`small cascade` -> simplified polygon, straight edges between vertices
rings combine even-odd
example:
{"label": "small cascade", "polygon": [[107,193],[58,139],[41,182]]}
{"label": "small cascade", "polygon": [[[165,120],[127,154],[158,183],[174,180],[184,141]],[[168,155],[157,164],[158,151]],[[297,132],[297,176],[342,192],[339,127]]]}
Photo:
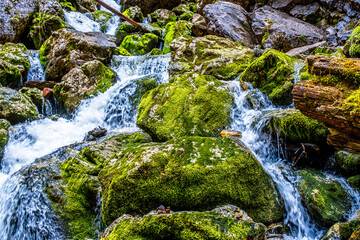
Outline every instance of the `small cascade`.
{"label": "small cascade", "polygon": [[44,71],[39,59],[39,51],[33,50],[29,50],[30,69],[29,70],[27,76],[27,81],[45,81],[45,78]]}
{"label": "small cascade", "polygon": [[294,64],[294,72],[293,76],[294,80],[294,84],[295,84],[301,80],[300,77],[300,73],[302,69],[305,65],[306,64],[302,61],[296,61]]}
{"label": "small cascade", "polygon": [[[135,80],[148,77],[156,78],[160,84],[168,81],[168,75],[167,71],[170,60],[170,54],[162,56],[118,57],[114,57],[111,67],[117,72],[119,81],[107,91],[92,98],[83,101],[74,117],[70,119],[61,118],[53,120],[47,118],[27,123],[15,125],[10,132],[10,139],[5,149],[0,171],[0,239],[64,239],[57,228],[56,217],[52,216],[51,206],[43,190],[44,179],[40,177],[27,177],[27,169],[34,160],[51,153],[60,148],[78,142],[82,142],[87,132],[98,126],[106,127],[110,131],[119,133],[126,132],[133,132],[137,130],[135,122],[136,120],[137,106],[132,106],[127,100],[137,88],[132,84]],[[67,157],[60,154],[59,156]]]}
{"label": "small cascade", "polygon": [[[306,209],[302,206],[300,195],[295,186],[297,180],[296,176],[286,163],[284,159],[280,158],[278,150],[272,145],[268,135],[262,132],[263,127],[267,123],[268,119],[261,119],[262,114],[280,110],[274,106],[268,98],[259,92],[264,97],[260,98],[262,108],[257,110],[252,109],[249,104],[247,97],[250,91],[242,91],[239,81],[233,81],[229,83],[232,87],[233,95],[235,99],[235,106],[232,112],[232,118],[231,129],[242,131],[242,140],[253,153],[262,165],[265,170],[270,174],[277,185],[284,202],[287,214],[284,222],[291,228],[291,234],[285,238],[290,239],[300,239],[307,240],[318,239],[322,236],[323,232],[317,228],[315,223],[311,219]],[[255,123],[256,119],[259,122]]]}

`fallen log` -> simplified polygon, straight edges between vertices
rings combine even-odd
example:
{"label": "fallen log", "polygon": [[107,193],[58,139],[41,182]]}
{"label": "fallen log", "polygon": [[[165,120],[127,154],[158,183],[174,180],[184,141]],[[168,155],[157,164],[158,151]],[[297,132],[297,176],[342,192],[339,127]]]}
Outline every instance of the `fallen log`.
{"label": "fallen log", "polygon": [[[153,32],[144,27],[135,21],[126,16],[119,11],[115,9],[101,0],[94,0],[102,6],[106,8],[118,16],[122,19],[128,22],[134,26],[138,28],[143,32],[147,33],[151,33]],[[157,37],[160,42],[164,42],[164,41],[161,37],[157,36]]]}
{"label": "fallen log", "polygon": [[33,88],[38,88],[39,90],[43,90],[44,88],[48,88],[52,89],[56,84],[55,82],[51,81],[27,81],[29,82],[25,82],[24,86],[26,87]]}

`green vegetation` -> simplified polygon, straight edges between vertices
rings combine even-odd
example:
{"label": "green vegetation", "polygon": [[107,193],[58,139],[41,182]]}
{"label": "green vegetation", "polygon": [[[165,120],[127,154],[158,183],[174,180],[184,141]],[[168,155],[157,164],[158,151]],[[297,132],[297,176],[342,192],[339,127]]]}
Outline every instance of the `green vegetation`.
{"label": "green vegetation", "polygon": [[349,39],[344,47],[344,50],[345,54],[351,57],[356,58],[360,58],[360,25],[353,30],[353,31]]}
{"label": "green vegetation", "polygon": [[171,50],[170,46],[174,39],[175,39],[182,36],[191,36],[191,27],[187,21],[186,21],[180,20],[182,21],[172,22],[168,23],[165,28],[164,41],[164,46],[163,51],[165,54],[170,52]]}
{"label": "green vegetation", "polygon": [[158,43],[158,37],[153,34],[147,33],[141,36],[139,35],[129,35],[125,37],[120,46],[120,47],[125,49],[130,53],[133,55],[143,55],[150,52]]}

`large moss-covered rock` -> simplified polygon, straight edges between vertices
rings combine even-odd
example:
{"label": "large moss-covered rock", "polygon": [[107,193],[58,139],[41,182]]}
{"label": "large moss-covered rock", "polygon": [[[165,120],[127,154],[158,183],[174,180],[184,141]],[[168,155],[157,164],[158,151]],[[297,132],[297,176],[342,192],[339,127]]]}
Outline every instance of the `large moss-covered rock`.
{"label": "large moss-covered rock", "polygon": [[[356,220],[354,220],[349,222],[343,223],[337,223],[333,225],[321,239],[322,240],[333,240],[337,239],[342,240],[350,240],[352,235],[360,226],[360,221]],[[358,238],[354,238],[353,240],[357,239]]]}
{"label": "large moss-covered rock", "polygon": [[180,4],[181,1],[179,0],[148,0],[144,1],[134,0],[124,0],[123,2],[126,7],[135,6],[136,6],[140,7],[145,15],[149,14],[153,12],[157,9],[161,9],[163,8],[167,9],[171,9],[175,7]]}
{"label": "large moss-covered rock", "polygon": [[127,9],[123,12],[124,15],[137,22],[138,22],[142,23],[144,18],[140,8],[137,6],[133,7],[131,7]]}
{"label": "large moss-covered rock", "polygon": [[42,65],[46,67],[46,74],[47,80],[60,81],[62,77],[72,69],[83,64],[87,61],[98,60],[105,64],[109,64],[112,58],[113,52],[116,47],[115,38],[109,35],[94,32],[90,33],[85,33],[70,29],[62,28],[61,30],[55,31],[47,41],[41,46],[39,54]]}
{"label": "large moss-covered rock", "polygon": [[62,78],[62,82],[58,84],[54,87],[54,95],[60,105],[65,108],[68,113],[72,113],[80,105],[81,100],[97,94],[100,92],[104,92],[114,84],[117,80],[116,73],[112,70],[99,61],[95,60],[86,63],[80,67],[75,68],[71,70]]}
{"label": "large moss-covered rock", "polygon": [[354,175],[356,176],[349,177],[347,180],[350,186],[360,192],[360,175]]}
{"label": "large moss-covered rock", "polygon": [[186,21],[180,20],[182,21],[172,22],[168,23],[165,28],[164,39],[164,44],[163,51],[165,54],[170,52],[171,50],[171,43],[172,43],[174,39],[184,36],[184,37],[191,36],[191,25]]}
{"label": "large moss-covered rock", "polygon": [[278,221],[283,217],[284,211],[281,198],[277,191],[274,183],[269,175],[264,171],[259,162],[250,155],[242,150],[229,138],[216,138],[189,137],[163,143],[149,143],[134,147],[124,148],[115,154],[112,159],[105,161],[104,166],[99,175],[103,190],[102,215],[105,223],[110,224],[121,215],[126,213],[133,214],[145,214],[161,204],[171,207],[173,211],[188,210],[210,210],[217,206],[225,204],[232,204],[240,207],[255,221],[267,224]]}
{"label": "large moss-covered rock", "polygon": [[21,93],[28,97],[33,103],[37,108],[40,112],[44,103],[43,96],[43,91],[39,90],[41,89],[34,88],[24,87],[20,89],[20,93]]}
{"label": "large moss-covered rock", "polygon": [[244,82],[250,82],[253,86],[269,96],[270,100],[274,103],[278,105],[288,105],[292,103],[292,97],[291,92],[293,88],[293,79],[292,77],[294,66],[293,67],[294,60],[290,57],[285,54],[273,49],[266,51],[262,56],[249,65],[247,69],[243,73],[240,80]]}
{"label": "large moss-covered rock", "polygon": [[344,51],[346,55],[355,58],[360,58],[360,25],[353,30],[353,31],[349,39],[344,47]]}
{"label": "large moss-covered rock", "polygon": [[19,69],[15,66],[1,59],[0,60],[0,83],[2,86],[6,86],[14,88],[20,86],[22,79],[22,75]]}
{"label": "large moss-covered rock", "polygon": [[261,239],[264,237],[266,228],[264,225],[248,221],[240,221],[215,211],[210,211],[208,212],[185,212],[161,215],[148,215],[142,218],[132,217],[125,215],[115,222],[111,232],[104,237],[105,240],[126,239],[176,239],[180,240],[195,239],[212,239],[216,240],[235,239]]}
{"label": "large moss-covered rock", "polygon": [[351,176],[359,173],[360,171],[360,156],[359,154],[355,154],[344,151],[338,151],[334,156],[335,163],[336,165],[336,169],[340,171],[343,175],[347,176]]}
{"label": "large moss-covered rock", "polygon": [[175,13],[169,10],[165,9],[158,9],[150,15],[152,20],[152,22],[157,23],[159,26],[164,27],[170,22],[175,22],[177,19],[177,17]]}
{"label": "large moss-covered rock", "polygon": [[31,38],[33,42],[36,49],[39,49],[44,42],[51,36],[52,32],[65,27],[66,26],[64,21],[59,17],[54,15],[50,15],[41,13],[36,13],[32,22],[33,24],[29,33],[29,35]]}
{"label": "large moss-covered rock", "polygon": [[349,206],[349,197],[347,192],[342,187],[338,181],[331,177],[321,172],[314,170],[301,170],[299,173],[301,177],[301,181],[299,182],[298,187],[300,194],[305,204],[311,215],[320,225],[329,227],[337,222],[343,221]]}
{"label": "large moss-covered rock", "polygon": [[164,84],[146,93],[141,100],[138,110],[137,125],[151,135],[154,139],[163,141],[169,139],[187,135],[208,136],[218,136],[223,128],[230,124],[230,111],[233,101],[231,94],[222,88],[223,83],[210,76],[203,75],[196,77],[185,75],[175,79],[174,78],[172,83]]}
{"label": "large moss-covered rock", "polygon": [[326,144],[327,133],[329,135],[329,130],[320,122],[305,116],[300,111],[296,110],[283,110],[269,115],[270,121],[269,123],[274,133],[280,133],[281,136],[285,136],[287,140],[291,142],[304,143],[312,143],[322,145]]}
{"label": "large moss-covered rock", "polygon": [[120,47],[125,49],[130,53],[136,55],[143,55],[150,52],[157,45],[158,41],[158,37],[156,35],[149,33],[147,33],[141,36],[139,35],[129,35],[125,37],[120,46]]}
{"label": "large moss-covered rock", "polygon": [[198,74],[211,75],[221,80],[232,80],[238,76],[248,65],[252,59],[254,54],[252,50],[240,44],[227,39],[211,35],[203,37],[180,37],[174,41],[171,47],[173,52],[171,64],[169,70],[170,74],[175,75],[189,72],[193,72]]}
{"label": "large moss-covered rock", "polygon": [[4,153],[4,149],[9,139],[9,129],[11,125],[10,122],[4,119],[0,119],[0,162],[2,158]]}
{"label": "large moss-covered rock", "polygon": [[28,97],[16,91],[9,88],[0,87],[0,118],[8,120],[11,124],[15,124],[23,122],[27,120],[34,120],[38,118],[38,113],[36,108]]}

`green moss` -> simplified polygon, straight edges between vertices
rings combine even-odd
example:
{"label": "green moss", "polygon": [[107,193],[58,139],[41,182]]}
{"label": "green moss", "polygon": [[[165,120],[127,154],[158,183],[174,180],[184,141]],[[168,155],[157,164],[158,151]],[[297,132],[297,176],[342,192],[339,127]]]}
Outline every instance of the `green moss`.
{"label": "green moss", "polygon": [[159,9],[154,12],[150,14],[152,21],[158,25],[158,26],[163,27],[167,25],[168,23],[177,21],[177,17],[175,13],[171,11],[163,9]]}
{"label": "green moss", "polygon": [[119,47],[114,50],[114,55],[130,56],[132,55],[126,50],[126,49],[122,47]]}
{"label": "green moss", "polygon": [[339,231],[340,233],[341,239],[349,239],[354,231],[359,227],[360,227],[360,221],[358,220],[354,220],[349,222],[341,224],[340,225]]}
{"label": "green moss", "polygon": [[70,11],[76,11],[76,9],[72,4],[72,2],[65,0],[59,0],[61,6],[67,10]]}
{"label": "green moss", "polygon": [[345,45],[344,47],[344,51],[346,55],[355,58],[360,58],[360,26],[357,26],[353,31],[349,39]]}
{"label": "green moss", "polygon": [[201,75],[195,78],[185,75],[173,80],[172,83],[163,84],[145,94],[140,103],[137,121],[137,125],[152,136],[154,139],[165,140],[187,135],[210,136],[217,136],[224,127],[229,125],[230,121],[230,109],[233,102],[233,96],[221,88],[223,84],[215,79],[214,77]]}
{"label": "green moss", "polygon": [[274,116],[271,120],[271,128],[276,132],[280,131],[281,133],[285,135],[287,140],[294,142],[305,143],[313,143],[322,145],[326,144],[327,135],[329,134],[329,130],[322,123],[318,121],[305,116],[301,112],[297,111],[284,111],[284,112]]}
{"label": "green moss", "polygon": [[2,156],[4,149],[9,139],[9,133],[8,131],[11,125],[10,122],[4,119],[0,119],[0,151]]}
{"label": "green moss", "polygon": [[184,36],[190,36],[191,34],[191,27],[188,22],[181,20],[183,21],[172,22],[168,23],[165,28],[164,39],[164,46],[163,50],[164,54],[171,52],[171,48],[170,47],[173,40],[179,37]]}
{"label": "green moss", "polygon": [[287,105],[291,104],[292,100],[291,90],[293,86],[292,83],[293,66],[294,60],[286,54],[273,49],[269,49],[262,56],[249,65],[247,69],[243,73],[240,80],[246,82],[252,83],[255,88],[259,88],[259,90],[268,95],[273,102],[278,105]]}
{"label": "green moss", "polygon": [[349,177],[347,180],[351,187],[355,189],[360,192],[360,175],[354,175],[356,176]]}
{"label": "green moss", "polygon": [[109,19],[113,16],[112,14],[106,11],[102,11],[98,10],[94,12],[92,12],[92,15],[95,20],[96,21],[100,23],[107,23]]}
{"label": "green moss", "polygon": [[336,167],[343,175],[348,176],[354,175],[359,172],[360,172],[360,155],[346,152],[344,151],[338,151],[334,156]]}
{"label": "green moss", "polygon": [[301,170],[299,173],[302,179],[299,183],[298,188],[302,198],[310,213],[315,220],[321,225],[329,227],[335,223],[343,220],[349,206],[349,197],[347,193],[335,179],[331,178],[320,172],[315,170]]}
{"label": "green moss", "polygon": [[137,7],[131,7],[127,9],[123,12],[124,15],[137,22],[143,22],[144,17],[142,12],[140,8],[136,6]]}
{"label": "green moss", "polygon": [[50,46],[50,44],[46,42],[42,44],[39,51],[39,58],[41,65],[45,68],[47,64],[47,57],[46,57],[48,53]]}
{"label": "green moss", "polygon": [[0,60],[0,82],[1,86],[5,86],[13,88],[15,88],[20,86],[22,81],[22,75],[19,69],[13,65],[1,59]]}
{"label": "green moss", "polygon": [[270,177],[262,168],[260,164],[250,155],[244,152],[229,139],[225,138],[211,138],[189,137],[166,143],[153,143],[132,147],[125,148],[118,152],[106,165],[100,173],[99,178],[102,184],[103,194],[102,212],[104,223],[109,224],[124,213],[135,214],[145,214],[154,209],[161,204],[171,207],[174,211],[185,210],[208,210],[220,205],[230,203],[238,206],[245,211],[256,221],[268,223],[280,220],[284,212],[281,204],[278,200],[280,198]]}
{"label": "green moss", "polygon": [[137,55],[143,55],[150,52],[157,44],[158,42],[158,37],[153,34],[147,33],[141,36],[139,35],[130,35],[126,36],[120,46],[120,47],[125,49],[132,54]]}
{"label": "green moss", "polygon": [[184,13],[179,16],[179,20],[185,20],[187,21],[191,19],[194,15],[194,13],[190,11],[188,11]]}
{"label": "green moss", "polygon": [[351,115],[356,115],[360,114],[360,89],[359,89],[355,91],[350,91],[350,93],[346,99],[342,102],[341,101],[340,107],[345,110],[349,111]]}
{"label": "green moss", "polygon": [[222,216],[219,212],[188,212],[176,213],[169,215],[152,215],[141,218],[125,218],[118,223],[106,240],[125,239],[176,239],[180,240],[195,239],[211,239],[215,240],[238,239],[248,239],[256,238],[264,234],[265,228],[263,225],[251,222],[237,220]]}
{"label": "green moss", "polygon": [[51,36],[52,32],[65,27],[66,25],[64,21],[59,17],[54,15],[50,15],[41,13],[36,13],[33,20],[33,24],[30,30],[29,35],[32,40],[34,44],[36,49],[39,49],[41,46],[45,41],[47,39]]}
{"label": "green moss", "polygon": [[163,51],[157,48],[156,48],[152,49],[152,51],[150,53],[150,55],[163,55],[164,54]]}
{"label": "green moss", "polygon": [[0,59],[1,59],[15,66],[20,65],[24,68],[25,72],[29,71],[30,65],[30,61],[28,58],[27,49],[24,44],[20,43],[19,44],[9,43],[5,43],[0,49]]}
{"label": "green moss", "polygon": [[[121,24],[117,31],[119,32],[120,30],[121,34],[126,35],[133,33],[140,32],[141,29],[136,27],[131,24],[127,22],[123,22],[125,23]],[[119,35],[119,33],[116,34]]]}
{"label": "green moss", "polygon": [[130,101],[131,105],[135,108],[138,106],[143,95],[147,92],[159,86],[157,79],[153,78],[146,78],[142,79],[136,80],[136,90],[132,96],[130,96]]}

